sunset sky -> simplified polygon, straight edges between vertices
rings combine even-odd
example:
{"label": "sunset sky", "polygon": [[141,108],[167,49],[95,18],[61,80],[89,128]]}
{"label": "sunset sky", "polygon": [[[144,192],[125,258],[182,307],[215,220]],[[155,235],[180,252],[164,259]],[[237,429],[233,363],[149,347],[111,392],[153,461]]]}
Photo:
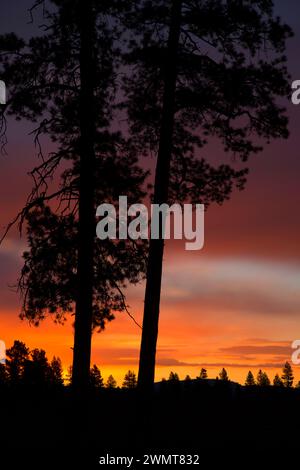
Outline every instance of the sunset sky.
{"label": "sunset sky", "polygon": [[[207,367],[209,377],[214,378],[223,366],[228,370],[231,379],[243,382],[249,369],[256,373],[260,367],[272,377],[292,355],[291,343],[300,337],[300,221],[299,214],[300,192],[300,107],[286,103],[290,120],[290,136],[288,141],[275,141],[249,160],[250,175],[246,189],[243,193],[235,192],[230,201],[219,207],[211,207],[205,217],[205,245],[203,250],[196,252],[185,251],[182,242],[167,242],[165,257],[156,379],[168,376],[171,370],[177,371],[182,379],[187,373],[192,377],[197,375],[201,367]],[[44,348],[50,358],[54,355],[60,356],[65,368],[72,363],[72,320],[62,327],[48,320],[37,329],[19,320],[20,298],[9,286],[15,285],[22,262],[21,255],[27,241],[18,237],[16,232],[12,232],[0,247],[0,337],[9,348],[15,338],[22,340],[30,347]],[[27,173],[36,161],[37,156],[29,133],[32,127],[24,123],[16,123],[11,119],[8,128],[7,155],[0,158],[0,228],[4,228],[22,205],[30,189],[31,181]],[[111,372],[120,383],[125,372],[130,368],[137,372],[140,337],[140,330],[125,313],[120,313],[104,332],[94,335],[92,361],[99,366],[105,379]],[[300,79],[299,51],[300,47],[300,3],[296,0],[288,0],[284,2],[275,1],[277,14],[294,29],[295,37],[288,42],[288,57],[291,80]],[[0,23],[1,32],[11,32],[27,35],[35,30],[28,23],[27,7],[31,5],[30,1],[12,0],[1,6]],[[137,321],[142,322],[144,288],[144,284],[128,289],[128,304]],[[213,141],[203,152],[204,157],[214,161],[229,159]],[[300,366],[294,366],[295,375],[300,381]]]}

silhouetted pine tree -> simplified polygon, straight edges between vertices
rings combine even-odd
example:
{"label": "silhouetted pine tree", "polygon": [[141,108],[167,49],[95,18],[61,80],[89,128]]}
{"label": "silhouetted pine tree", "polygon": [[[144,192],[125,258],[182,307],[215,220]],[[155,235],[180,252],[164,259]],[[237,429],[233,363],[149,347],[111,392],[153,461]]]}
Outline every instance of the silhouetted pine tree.
{"label": "silhouetted pine tree", "polygon": [[268,386],[270,385],[270,381],[268,375],[260,369],[258,372],[257,377],[257,385],[263,387]]}
{"label": "silhouetted pine tree", "polygon": [[229,379],[228,374],[225,368],[222,368],[222,369],[219,374],[219,376],[220,380],[224,381],[228,381]]}
{"label": "silhouetted pine tree", "polygon": [[[229,198],[234,188],[243,189],[248,169],[233,166],[226,163],[216,166],[199,156],[199,151],[207,142],[207,137],[218,138],[226,153],[232,153],[243,162],[252,154],[262,149],[255,141],[255,137],[268,142],[271,138],[288,137],[287,119],[282,108],[277,104],[276,96],[289,96],[290,90],[284,55],[285,41],[291,34],[290,28],[282,24],[274,14],[271,2],[210,1],[154,0],[138,0],[130,2],[132,10],[127,17],[127,23],[133,32],[127,57],[129,72],[125,82],[125,90],[128,96],[127,102],[133,140],[143,153],[153,153],[157,155],[153,202],[159,204],[177,201],[201,202],[207,205],[212,202],[221,203]],[[158,329],[164,242],[162,239],[150,241],[140,358],[139,383],[141,388],[148,390],[153,387]]]}
{"label": "silhouetted pine tree", "polygon": [[200,375],[199,374],[199,379],[206,379],[208,377],[207,373],[207,369],[203,368],[201,368]]}
{"label": "silhouetted pine tree", "polygon": [[273,385],[276,387],[282,387],[284,386],[283,382],[279,376],[280,375],[276,374],[273,381]]}
{"label": "silhouetted pine tree", "polygon": [[117,383],[113,376],[111,375],[109,375],[109,376],[106,383],[106,388],[111,389],[115,389],[117,387]]}
{"label": "silhouetted pine tree", "polygon": [[23,378],[24,384],[28,386],[41,387],[45,387],[51,385],[51,370],[50,365],[47,358],[45,349],[37,349],[32,350],[30,354],[30,359],[25,362]]}
{"label": "silhouetted pine tree", "polygon": [[54,356],[50,364],[50,382],[52,386],[57,387],[62,387],[64,383],[63,374],[62,363],[60,358],[55,356]]}
{"label": "silhouetted pine tree", "polygon": [[[129,202],[137,202],[145,195],[141,189],[146,173],[137,166],[137,157],[129,142],[118,133],[111,130],[113,118],[113,103],[115,98],[119,46],[116,42],[119,29],[115,15],[121,7],[119,2],[97,2],[93,0],[49,0],[49,11],[45,2],[36,1],[36,6],[44,2],[45,33],[31,39],[27,42],[12,34],[0,36],[0,76],[10,84],[11,97],[1,109],[0,122],[0,134],[6,130],[5,114],[9,114],[35,123],[34,137],[41,160],[32,171],[34,186],[25,206],[13,222],[26,223],[29,249],[24,255],[24,265],[18,285],[23,295],[22,317],[36,325],[49,314],[62,323],[66,314],[75,312],[74,362],[73,367],[73,387],[84,390],[89,384],[91,337],[93,328],[103,329],[106,323],[114,318],[114,312],[127,309],[124,293],[126,282],[138,282],[145,271],[144,243],[121,241],[95,242],[95,211],[98,204],[104,202],[116,202],[120,194],[128,195]],[[52,142],[53,151],[44,153],[41,141],[45,137]],[[51,183],[53,177],[56,184]]]}
{"label": "silhouetted pine tree", "polygon": [[286,362],[283,368],[282,376],[281,376],[283,383],[284,387],[289,388],[291,388],[293,384],[294,377],[292,368],[289,362]]}
{"label": "silhouetted pine tree", "polygon": [[137,380],[136,375],[133,371],[129,370],[126,374],[124,378],[124,380],[122,386],[123,389],[132,389],[136,388],[137,384]]}
{"label": "silhouetted pine tree", "polygon": [[179,375],[175,372],[171,371],[169,375],[168,381],[171,382],[179,382]]}
{"label": "silhouetted pine tree", "polygon": [[103,388],[104,384],[102,376],[100,371],[97,365],[93,365],[93,366],[90,371],[90,384],[92,388],[97,388],[95,389]]}
{"label": "silhouetted pine tree", "polygon": [[245,385],[246,386],[252,386],[256,385],[255,379],[253,373],[250,371],[249,371],[246,378]]}
{"label": "silhouetted pine tree", "polygon": [[269,378],[267,374],[267,373],[264,372],[263,376],[262,385],[266,386],[270,386],[271,383]]}
{"label": "silhouetted pine tree", "polygon": [[22,341],[15,340],[11,348],[7,349],[6,354],[7,355],[6,368],[10,384],[14,385],[18,385],[22,382],[24,375],[24,370],[25,366],[29,360],[29,355],[30,351]]}

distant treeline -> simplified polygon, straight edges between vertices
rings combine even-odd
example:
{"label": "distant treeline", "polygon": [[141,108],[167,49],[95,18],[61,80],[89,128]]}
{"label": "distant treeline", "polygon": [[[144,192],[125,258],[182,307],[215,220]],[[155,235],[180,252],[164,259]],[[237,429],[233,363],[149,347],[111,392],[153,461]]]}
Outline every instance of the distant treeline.
{"label": "distant treeline", "polygon": [[[48,360],[45,349],[37,349],[30,350],[23,341],[15,340],[13,346],[6,350],[6,360],[5,364],[0,364],[0,386],[9,386],[13,387],[20,386],[34,386],[52,388],[60,388],[64,386],[70,386],[72,382],[72,367],[69,367],[67,377],[64,378],[62,363],[59,357],[54,356],[51,361]],[[90,384],[91,388],[107,388],[112,389],[117,388],[117,382],[111,374],[105,383],[98,367],[94,364],[90,371]],[[135,373],[129,370],[125,375],[122,387],[128,389],[135,388],[137,384],[137,379]]]}
{"label": "distant treeline", "polygon": [[[281,376],[278,374],[276,374],[273,380],[272,385],[276,387],[280,387],[293,388],[294,378],[293,370],[289,362],[286,362],[283,367]],[[245,386],[271,386],[271,381],[267,373],[259,369],[256,378],[253,373],[249,370],[245,380]],[[216,378],[216,380],[229,381],[229,376],[225,368],[222,368],[219,374]],[[208,379],[207,369],[202,368],[200,372],[199,376],[196,377],[196,380],[203,380]],[[176,372],[171,372],[168,381],[175,382],[181,380]],[[193,380],[188,374],[185,378],[185,381]],[[300,381],[295,386],[296,388],[300,388]],[[164,378],[163,381],[167,381]]]}
{"label": "distant treeline", "polygon": [[[54,356],[51,361],[48,360],[45,349],[37,349],[30,350],[23,341],[15,340],[13,346],[6,351],[7,360],[5,364],[0,364],[0,386],[32,386],[52,388],[58,389],[64,387],[69,387],[72,383],[72,367],[69,367],[67,376],[64,378],[62,363],[59,357]],[[115,389],[118,387],[117,382],[111,374],[105,383],[97,364],[93,366],[90,370],[90,385],[91,389],[102,389],[100,388]],[[287,361],[282,370],[282,375],[276,374],[272,383],[274,387],[279,387],[292,388],[294,383],[294,377],[292,367]],[[271,386],[271,381],[266,372],[260,369],[255,379],[253,372],[249,371],[246,377],[245,386],[260,386],[262,387]],[[125,375],[122,385],[122,389],[135,389],[137,386],[137,379],[136,375],[133,371],[129,370]],[[168,379],[162,378],[162,384],[168,383],[175,384],[180,381],[179,375],[172,371],[169,375]],[[193,380],[203,381],[208,379],[208,374],[207,369],[201,368],[199,375]],[[222,381],[229,381],[229,375],[224,367],[215,380]],[[183,381],[188,384],[192,379],[188,374]],[[300,389],[300,381],[294,386]]]}

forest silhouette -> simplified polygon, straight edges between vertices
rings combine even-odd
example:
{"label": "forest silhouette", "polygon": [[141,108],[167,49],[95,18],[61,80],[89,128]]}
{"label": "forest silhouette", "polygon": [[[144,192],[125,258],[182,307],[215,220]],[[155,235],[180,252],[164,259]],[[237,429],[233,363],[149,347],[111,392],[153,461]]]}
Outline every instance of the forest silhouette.
{"label": "forest silhouette", "polygon": [[[13,424],[30,419],[29,429],[22,441],[22,448],[29,448],[33,430],[42,428],[34,446],[42,448],[53,432],[60,445],[65,441],[74,449],[87,449],[92,456],[101,440],[101,450],[189,448],[212,448],[217,441],[223,449],[233,441],[258,447],[262,438],[270,446],[288,438],[283,433],[285,416],[299,409],[300,390],[293,386],[293,371],[287,362],[281,376],[277,374],[272,385],[266,372],[260,370],[256,379],[250,370],[244,386],[231,382],[224,367],[216,379],[209,379],[204,367],[196,379],[188,377],[181,381],[175,371],[159,384],[154,383],[165,243],[162,236],[156,240],[96,240],[96,206],[102,202],[116,203],[120,195],[127,195],[129,204],[149,199],[157,204],[184,203],[222,204],[230,198],[234,190],[244,190],[247,181],[248,160],[272,140],[289,137],[288,120],[280,100],[289,96],[289,77],[285,58],[286,42],[293,32],[275,14],[270,0],[244,1],[157,0],[153,1],[37,0],[29,11],[33,22],[42,10],[43,24],[38,35],[26,41],[14,32],[0,36],[0,75],[10,89],[8,102],[0,107],[0,134],[3,148],[7,147],[6,130],[10,119],[29,121],[33,127],[32,136],[40,158],[30,172],[33,184],[28,198],[3,235],[2,242],[15,224],[25,234],[28,247],[24,253],[18,288],[22,296],[21,318],[36,326],[49,316],[62,324],[69,315],[74,317],[73,363],[69,370],[68,385],[64,381],[61,361],[55,356],[50,363],[43,349],[30,350],[19,340],[7,352],[7,364],[0,367],[1,397],[9,405],[2,418],[9,430],[3,440],[8,447]],[[91,364],[91,334],[104,330],[121,310],[132,316],[127,304],[126,288],[145,279],[145,296],[138,377],[130,369],[119,389],[112,374],[104,384],[100,366]],[[210,138],[216,139],[224,152],[224,163],[215,165],[202,155]],[[156,158],[153,185],[145,163],[150,154]],[[9,408],[14,406],[14,421],[9,415]],[[235,165],[231,159],[232,154],[239,163]],[[63,426],[56,429],[63,416]]]}
{"label": "forest silhouette", "polygon": [[[199,453],[205,456],[207,452],[218,450],[215,461],[226,451],[230,457],[231,445],[245,453],[250,447],[262,461],[270,459],[268,453],[282,445],[286,449],[297,445],[298,438],[296,430],[299,416],[300,383],[293,384],[293,370],[289,363],[285,362],[281,374],[277,373],[272,384],[266,372],[259,370],[256,379],[250,370],[243,385],[230,381],[226,369],[222,368],[217,378],[209,379],[209,371],[203,367],[196,378],[187,376],[181,381],[176,371],[171,371],[169,377],[155,384],[155,393],[146,399],[137,387],[137,379],[135,373],[129,370],[119,387],[111,374],[105,382],[97,365],[90,368],[88,401],[80,399],[72,391],[72,373],[64,374],[60,359],[56,357],[49,361],[45,351],[41,349],[30,350],[23,342],[16,340],[7,351],[6,365],[0,364],[0,383],[1,421],[6,431],[1,437],[3,449],[8,452],[10,463],[25,462],[40,464],[46,451],[48,464],[74,465],[80,462],[87,468],[97,468],[98,457],[105,455],[133,455],[138,458],[145,453],[161,454],[176,453]],[[21,455],[12,456],[10,450],[17,446]],[[16,432],[21,432],[23,436],[15,442]],[[22,431],[21,422],[27,431]],[[55,452],[48,454],[50,448]]]}
{"label": "forest silhouette", "polygon": [[[33,387],[55,389],[62,391],[63,387],[72,389],[72,383],[73,379],[72,366],[68,367],[68,373],[64,374],[62,363],[59,357],[54,356],[51,361],[49,361],[45,350],[36,348],[31,351],[23,341],[15,340],[13,344],[6,352],[7,359],[5,364],[0,364],[0,386],[4,389],[24,389]],[[182,381],[176,372],[171,371],[167,381],[164,377],[159,384],[158,390],[168,387],[171,391],[173,386],[179,387],[180,381],[184,388],[188,388],[193,380],[203,384],[206,379],[211,381],[207,383],[230,382],[226,368],[222,368],[218,376],[214,379],[208,379],[208,369],[202,368],[198,376],[193,379],[188,375]],[[90,368],[89,375],[89,390],[95,390],[106,389],[111,390],[117,388],[117,382],[111,374],[105,383],[98,366],[95,364]],[[286,362],[283,368],[281,378],[277,372],[272,383],[274,387],[289,388],[293,388],[294,377],[292,368],[289,362]],[[266,372],[259,369],[256,380],[251,370],[248,373],[244,385],[247,387],[257,386],[264,387],[269,387],[271,382]],[[136,375],[134,371],[130,370],[126,373],[121,389],[137,389],[138,384]],[[300,390],[300,381],[294,387]]]}

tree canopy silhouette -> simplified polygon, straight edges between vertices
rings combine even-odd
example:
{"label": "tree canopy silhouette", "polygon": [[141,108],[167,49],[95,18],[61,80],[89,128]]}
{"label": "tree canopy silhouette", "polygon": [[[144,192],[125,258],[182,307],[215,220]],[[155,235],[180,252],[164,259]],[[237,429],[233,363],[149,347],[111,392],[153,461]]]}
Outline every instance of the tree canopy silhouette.
{"label": "tree canopy silhouette", "polygon": [[123,389],[135,389],[137,385],[137,382],[136,375],[133,371],[129,370],[125,375],[124,380],[122,386]]}
{"label": "tree canopy silhouette", "polygon": [[257,376],[257,380],[256,381],[258,386],[265,387],[270,386],[270,380],[266,372],[265,372],[260,369],[258,372]]}
{"label": "tree canopy silhouette", "polygon": [[202,367],[199,375],[199,379],[206,379],[208,377],[207,373],[207,369],[203,368]]}
{"label": "tree canopy silhouette", "polygon": [[104,387],[104,384],[102,376],[100,371],[98,367],[94,364],[90,371],[90,384],[92,388],[99,389]]}
{"label": "tree canopy silhouette", "polygon": [[254,376],[252,372],[250,371],[249,371],[246,378],[245,382],[245,386],[255,386],[256,384]]}
{"label": "tree canopy silhouette", "polygon": [[223,381],[228,381],[229,379],[228,374],[225,368],[222,368],[222,369],[219,374],[219,379]]}
{"label": "tree canopy silhouette", "polygon": [[62,365],[60,358],[54,356],[51,362],[49,362],[45,350],[36,348],[31,351],[23,341],[15,340],[12,346],[6,352],[8,358],[5,365],[1,364],[0,373],[0,383],[14,388],[21,387],[28,387],[56,389],[60,389],[64,385]]}
{"label": "tree canopy silhouette", "polygon": [[109,375],[109,376],[106,383],[106,388],[111,389],[115,389],[117,387],[117,383],[113,376],[111,375]]}
{"label": "tree canopy silhouette", "polygon": [[294,377],[292,368],[289,362],[286,362],[283,368],[282,376],[281,376],[284,387],[291,388],[293,384]]}
{"label": "tree canopy silhouette", "polygon": [[6,353],[7,359],[6,366],[9,380],[12,385],[18,385],[23,379],[23,377],[25,366],[29,358],[30,351],[22,341],[16,340],[11,348],[7,349]]}
{"label": "tree canopy silhouette", "polygon": [[175,372],[171,371],[169,375],[168,381],[174,383],[172,382],[176,383],[174,382],[179,382],[179,375]]}

